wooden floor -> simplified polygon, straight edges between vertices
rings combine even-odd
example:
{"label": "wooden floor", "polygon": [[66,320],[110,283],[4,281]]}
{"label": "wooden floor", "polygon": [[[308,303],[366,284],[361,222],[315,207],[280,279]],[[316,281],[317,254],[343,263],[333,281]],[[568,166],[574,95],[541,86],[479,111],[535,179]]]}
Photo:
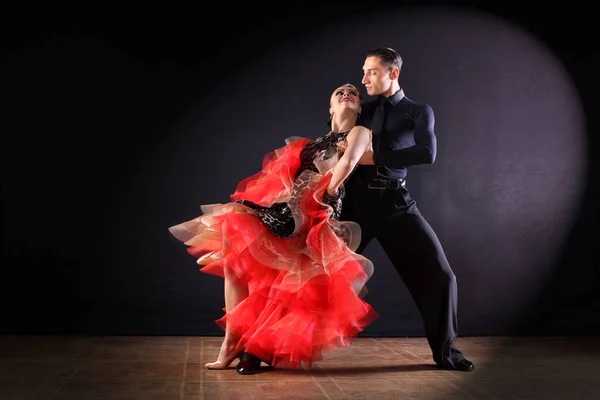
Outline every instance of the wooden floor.
{"label": "wooden floor", "polygon": [[336,350],[310,369],[290,370],[275,369],[243,377],[233,369],[217,371],[204,369],[203,365],[216,357],[221,338],[211,337],[104,337],[0,336],[0,399],[106,400],[113,399],[159,400],[168,399],[204,400],[221,399],[249,400],[262,399],[350,400],[417,399],[564,399],[575,400],[600,399],[600,338],[509,338],[487,337],[459,338],[456,343],[476,367],[474,372],[443,371],[434,367],[425,338],[359,338],[352,347]]}

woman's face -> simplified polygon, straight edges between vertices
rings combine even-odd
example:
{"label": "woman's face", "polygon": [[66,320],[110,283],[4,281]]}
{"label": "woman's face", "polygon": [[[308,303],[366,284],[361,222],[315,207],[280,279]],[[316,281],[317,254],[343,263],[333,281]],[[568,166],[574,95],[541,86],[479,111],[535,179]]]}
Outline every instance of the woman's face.
{"label": "woman's face", "polygon": [[361,99],[359,90],[355,87],[351,85],[342,85],[335,90],[332,94],[330,100],[330,111],[333,115],[345,109],[352,109],[357,115],[360,111],[361,107]]}

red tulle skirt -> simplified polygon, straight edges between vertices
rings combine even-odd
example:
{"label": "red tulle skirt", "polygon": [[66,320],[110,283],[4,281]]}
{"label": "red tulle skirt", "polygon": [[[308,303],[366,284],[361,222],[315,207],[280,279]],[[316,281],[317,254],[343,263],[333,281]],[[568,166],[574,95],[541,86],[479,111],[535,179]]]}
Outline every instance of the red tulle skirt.
{"label": "red tulle skirt", "polygon": [[[247,287],[248,296],[215,323],[240,338],[239,347],[273,365],[292,367],[310,366],[313,362],[321,360],[326,352],[336,348],[348,346],[357,335],[378,316],[376,312],[361,298],[366,293],[365,284],[374,271],[371,261],[355,252],[360,240],[360,227],[355,223],[338,221],[331,218],[332,208],[321,200],[331,177],[327,171],[333,162],[325,160],[321,163],[322,172],[305,171],[294,180],[300,161],[299,153],[309,139],[296,139],[265,157],[262,170],[257,174],[242,181],[228,203],[202,206],[203,215],[170,228],[171,233],[188,246],[188,252],[196,257],[202,272],[227,278]],[[249,206],[235,202],[242,199],[267,207],[282,201],[289,204],[295,223],[295,232],[285,239],[274,235]]]}

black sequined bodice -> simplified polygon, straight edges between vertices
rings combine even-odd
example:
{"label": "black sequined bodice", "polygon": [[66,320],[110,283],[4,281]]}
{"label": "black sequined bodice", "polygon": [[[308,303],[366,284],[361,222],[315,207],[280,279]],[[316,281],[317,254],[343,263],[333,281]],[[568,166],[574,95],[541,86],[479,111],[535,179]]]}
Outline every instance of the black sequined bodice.
{"label": "black sequined bodice", "polygon": [[[264,207],[247,200],[237,201],[253,209],[262,222],[267,225],[271,232],[279,237],[288,237],[294,232],[295,226],[294,218],[290,209],[288,203],[276,203],[269,207]],[[325,152],[325,157],[333,155],[337,152],[337,144],[341,141],[346,140],[348,132],[339,133],[331,132],[329,134],[315,138],[310,141],[305,145],[300,154],[300,165],[294,177],[294,181],[306,170],[319,172],[314,162],[317,157]],[[333,204],[330,204],[335,210],[333,217],[336,218],[341,210]],[[299,189],[295,187],[295,190]]]}

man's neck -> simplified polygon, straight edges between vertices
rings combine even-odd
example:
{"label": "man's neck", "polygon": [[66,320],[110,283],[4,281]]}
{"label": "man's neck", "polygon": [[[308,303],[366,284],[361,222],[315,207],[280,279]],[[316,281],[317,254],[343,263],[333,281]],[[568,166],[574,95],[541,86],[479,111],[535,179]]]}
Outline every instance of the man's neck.
{"label": "man's neck", "polygon": [[382,93],[381,96],[388,98],[399,92],[399,91],[403,89],[397,83],[393,85],[389,88],[389,89]]}

